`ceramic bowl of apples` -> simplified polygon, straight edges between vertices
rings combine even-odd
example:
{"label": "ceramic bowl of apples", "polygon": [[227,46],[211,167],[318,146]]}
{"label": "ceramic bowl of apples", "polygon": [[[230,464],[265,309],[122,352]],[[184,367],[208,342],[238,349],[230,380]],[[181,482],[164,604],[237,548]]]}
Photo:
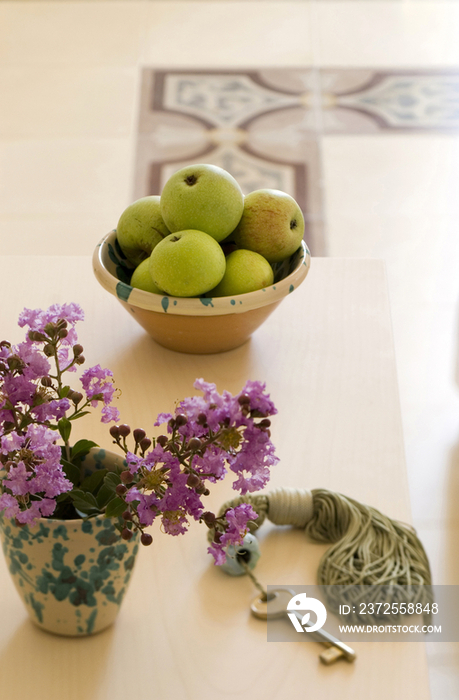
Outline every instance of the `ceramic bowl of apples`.
{"label": "ceramic bowl of apples", "polygon": [[167,180],[160,195],[147,196],[135,201],[122,212],[116,229],[104,237],[93,252],[94,273],[102,286],[116,297],[121,304],[158,344],[174,351],[199,354],[224,352],[242,345],[282,301],[306,278],[310,265],[310,254],[304,239],[304,217],[296,201],[289,195],[279,190],[259,189],[244,196],[235,178],[224,169],[210,164],[194,164],[180,169]]}

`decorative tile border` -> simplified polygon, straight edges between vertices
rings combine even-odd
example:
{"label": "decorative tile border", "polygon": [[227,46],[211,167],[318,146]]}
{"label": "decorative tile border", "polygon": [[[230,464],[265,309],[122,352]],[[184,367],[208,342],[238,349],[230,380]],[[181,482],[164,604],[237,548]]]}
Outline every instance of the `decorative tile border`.
{"label": "decorative tile border", "polygon": [[208,162],[221,166],[233,174],[245,193],[264,187],[282,189],[295,197],[305,214],[306,224],[305,238],[314,255],[326,255],[320,168],[320,139],[325,134],[360,134],[396,132],[448,132],[459,130],[459,71],[386,71],[367,69],[346,69],[160,70],[145,67],[143,71],[136,167],[135,198],[160,192],[167,178],[180,167],[193,162]]}
{"label": "decorative tile border", "polygon": [[324,133],[367,133],[377,131],[395,130],[400,132],[413,131],[426,131],[447,132],[459,130],[459,72],[380,71],[360,70],[337,70],[325,69],[320,71],[320,87]]}

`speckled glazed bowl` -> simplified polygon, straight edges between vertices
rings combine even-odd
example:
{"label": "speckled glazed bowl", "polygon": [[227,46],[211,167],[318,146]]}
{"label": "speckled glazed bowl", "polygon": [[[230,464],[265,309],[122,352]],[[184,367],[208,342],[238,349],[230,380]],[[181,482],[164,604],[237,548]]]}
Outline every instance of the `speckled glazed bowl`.
{"label": "speckled glazed bowl", "polygon": [[157,343],[169,349],[185,353],[206,354],[228,351],[242,345],[265,320],[287,295],[294,291],[305,278],[310,266],[310,253],[305,243],[287,260],[275,266],[274,284],[261,290],[231,297],[200,298],[183,298],[153,294],[132,287],[129,283],[132,270],[121,252],[116,239],[116,231],[112,231],[103,238],[94,251],[93,258],[94,273],[102,287],[115,296],[121,304]]}

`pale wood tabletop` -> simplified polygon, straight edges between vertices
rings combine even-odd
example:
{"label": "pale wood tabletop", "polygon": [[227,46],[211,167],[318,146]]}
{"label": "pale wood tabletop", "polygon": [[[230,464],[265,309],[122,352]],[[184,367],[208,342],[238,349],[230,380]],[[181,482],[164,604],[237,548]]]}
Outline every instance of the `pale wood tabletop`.
{"label": "pale wood tabletop", "polygon": [[[273,419],[272,438],[281,462],[273,469],[270,487],[330,488],[376,507],[393,518],[411,521],[390,313],[384,266],[380,260],[314,259],[306,282],[288,297],[245,345],[225,354],[202,356],[175,353],[156,345],[115,300],[98,285],[92,273],[90,257],[1,257],[3,298],[0,312],[2,337],[19,343],[24,333],[16,324],[20,310],[73,301],[82,305],[87,319],[78,328],[88,367],[98,363],[113,370],[120,395],[117,403],[124,422],[152,433],[157,413],[172,410],[176,401],[194,393],[193,383],[197,376],[216,383],[218,389],[238,393],[247,379],[264,380],[279,412]],[[326,700],[423,700],[430,697],[424,643],[353,643],[359,657],[353,665],[342,661],[328,668],[319,663],[320,644],[267,643],[265,623],[251,617],[249,605],[256,592],[248,577],[231,578],[214,566],[208,553],[205,528],[194,523],[185,537],[168,537],[152,527],[153,546],[142,549],[116,625],[92,638],[61,638],[41,631],[30,622],[9,577],[4,559],[0,557],[0,697],[21,700],[32,694],[35,700],[120,700],[129,697],[146,700],[234,698],[264,700],[314,696]],[[301,531],[264,524],[259,533],[262,556],[255,571],[263,584],[314,584],[318,562],[326,547],[310,543]],[[85,436],[110,449],[108,429],[92,417],[75,424],[75,439]],[[216,508],[233,495],[230,481],[218,485],[208,499],[209,508]]]}

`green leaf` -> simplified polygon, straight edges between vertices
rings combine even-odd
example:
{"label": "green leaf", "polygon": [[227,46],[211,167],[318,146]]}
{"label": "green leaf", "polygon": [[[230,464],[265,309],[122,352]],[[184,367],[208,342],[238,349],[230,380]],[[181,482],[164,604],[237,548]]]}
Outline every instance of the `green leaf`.
{"label": "green leaf", "polygon": [[[68,492],[67,492],[59,494],[56,498],[56,502],[59,503],[65,502],[66,500],[69,501],[71,500],[70,496]],[[55,517],[54,514],[53,517]]]}
{"label": "green leaf", "polygon": [[119,475],[112,472],[107,472],[104,478],[104,482],[98,492],[97,497],[97,501],[100,508],[103,508],[116,494],[116,487],[121,481]]}
{"label": "green leaf", "polygon": [[107,473],[107,469],[102,469],[94,472],[84,479],[80,486],[83,491],[91,492],[93,495],[97,491]]}
{"label": "green leaf", "polygon": [[113,491],[106,486],[102,485],[98,492],[96,497],[99,508],[102,509],[105,507],[110,499],[113,498]]}
{"label": "green leaf", "polygon": [[66,476],[72,483],[75,486],[79,485],[80,481],[80,469],[70,462],[63,458],[61,458],[61,462],[64,472]]}
{"label": "green leaf", "polygon": [[59,393],[60,398],[64,398],[67,397],[67,396],[70,391],[71,387],[69,386],[66,386],[62,387]]}
{"label": "green leaf", "polygon": [[95,442],[88,440],[83,439],[76,442],[71,451],[71,455],[72,461],[74,461],[85,456],[89,452],[92,447],[99,447]]}
{"label": "green leaf", "polygon": [[[22,418],[20,426],[21,430],[22,430],[35,421],[34,420],[29,414],[29,416],[25,416]],[[54,427],[52,425],[48,426],[52,429],[57,429],[57,427],[58,426]]]}
{"label": "green leaf", "polygon": [[95,514],[100,512],[100,510],[96,499],[93,494],[78,489],[74,489],[73,491],[69,493],[70,497],[72,498],[73,504],[76,510],[87,515]]}
{"label": "green leaf", "polygon": [[48,402],[48,399],[45,397],[37,393],[34,397],[33,400],[33,406],[35,407],[43,404]]}
{"label": "green leaf", "polygon": [[72,427],[70,422],[67,418],[63,417],[58,422],[58,429],[61,436],[64,441],[64,442],[68,442],[70,435],[71,431],[71,427]]}
{"label": "green leaf", "polygon": [[79,418],[90,413],[90,411],[81,411],[83,412],[78,412],[78,413],[69,417],[69,420],[74,420]]}
{"label": "green leaf", "polygon": [[113,472],[108,472],[105,477],[104,482],[104,484],[112,490],[112,492],[115,492],[116,488],[117,485],[121,483],[121,479],[119,475]]}
{"label": "green leaf", "polygon": [[126,504],[125,504],[124,500],[117,496],[110,501],[107,506],[105,513],[106,517],[118,517],[122,515],[126,508]]}

